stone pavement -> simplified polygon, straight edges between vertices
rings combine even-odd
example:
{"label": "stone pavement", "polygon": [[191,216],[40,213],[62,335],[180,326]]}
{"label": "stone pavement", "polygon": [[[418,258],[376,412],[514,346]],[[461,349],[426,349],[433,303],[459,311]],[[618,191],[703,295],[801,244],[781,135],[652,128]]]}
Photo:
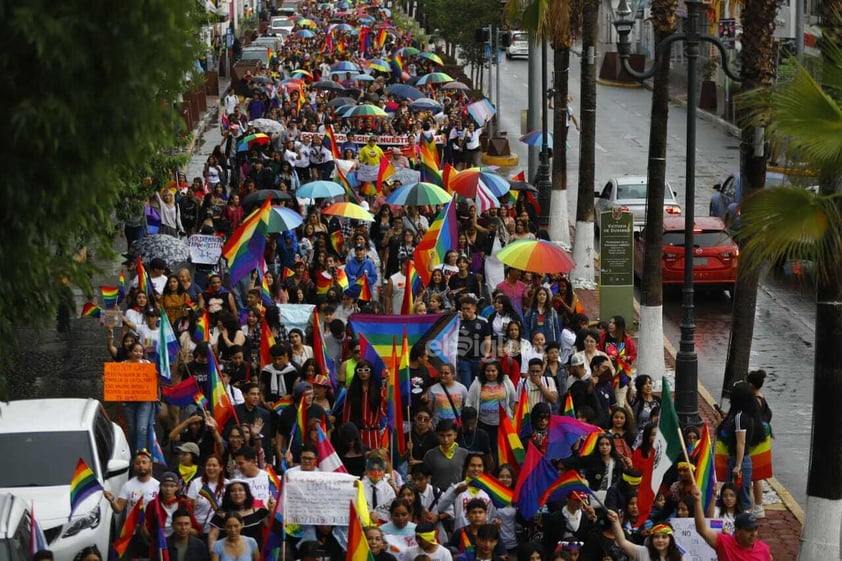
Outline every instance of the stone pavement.
{"label": "stone pavement", "polygon": [[[775,561],[796,561],[802,525],[805,519],[803,510],[782,485],[773,478],[764,485],[764,506],[766,517],[760,521],[760,538],[769,545]],[[699,384],[699,413],[713,433],[721,418],[713,405],[715,400],[704,387]],[[591,321],[599,319],[598,314],[599,307],[597,290],[578,289],[576,293]],[[675,350],[670,341],[665,338],[664,351],[667,369],[674,373],[675,361]]]}

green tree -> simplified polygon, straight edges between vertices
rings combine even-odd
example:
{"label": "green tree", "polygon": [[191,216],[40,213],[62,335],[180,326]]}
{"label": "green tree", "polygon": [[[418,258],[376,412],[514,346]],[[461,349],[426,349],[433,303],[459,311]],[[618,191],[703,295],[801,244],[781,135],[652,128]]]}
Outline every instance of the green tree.
{"label": "green tree", "polygon": [[810,457],[807,486],[806,520],[799,555],[799,561],[819,561],[838,557],[840,532],[839,521],[842,514],[842,421],[838,413],[842,390],[842,241],[842,92],[842,51],[838,45],[827,43],[823,46],[824,61],[820,83],[801,67],[792,82],[778,84],[769,95],[768,133],[775,139],[786,141],[787,149],[820,172],[820,192],[818,196],[805,189],[796,187],[762,190],[743,203],[739,238],[743,245],[741,266],[757,275],[765,264],[785,259],[803,259],[815,262],[817,273],[813,413]]}
{"label": "green tree", "polygon": [[69,282],[89,290],[94,267],[89,261],[74,259],[84,247],[108,252],[114,204],[123,197],[122,189],[149,166],[152,157],[170,147],[183,126],[173,106],[199,53],[200,10],[194,0],[149,0],[116,4],[99,0],[33,1],[0,7],[2,17],[0,81],[6,99],[0,148],[5,157],[0,218],[4,229],[0,244],[0,362],[8,361],[16,342],[17,324],[39,324],[51,317]]}

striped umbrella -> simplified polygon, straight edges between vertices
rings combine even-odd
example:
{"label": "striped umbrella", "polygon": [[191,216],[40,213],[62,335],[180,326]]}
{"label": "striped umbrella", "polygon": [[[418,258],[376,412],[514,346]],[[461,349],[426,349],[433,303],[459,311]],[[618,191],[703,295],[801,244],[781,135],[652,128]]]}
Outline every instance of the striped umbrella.
{"label": "striped umbrella", "polygon": [[542,240],[518,240],[508,244],[498,252],[497,258],[503,263],[517,269],[529,272],[547,274],[569,272],[575,268],[575,263],[568,253],[555,244]]}
{"label": "striped umbrella", "polygon": [[507,179],[491,171],[487,168],[474,167],[460,171],[450,179],[449,188],[461,195],[467,198],[475,198],[480,188],[484,188],[495,197],[503,197],[510,189],[510,184]]}
{"label": "striped umbrella", "polygon": [[430,52],[423,52],[418,55],[419,57],[430,61],[442,67],[444,64],[441,58],[437,54]]}
{"label": "striped umbrella", "polygon": [[[519,138],[519,141],[530,146],[543,146],[543,130],[535,130],[527,133]],[[551,132],[547,132],[548,148],[552,150],[553,148],[553,136]]]}
{"label": "striped umbrella", "polygon": [[348,218],[370,222],[374,222],[374,218],[370,213],[360,206],[356,204],[347,202],[341,202],[339,203],[333,203],[321,211],[324,214],[346,217]]}
{"label": "striped umbrella", "polygon": [[418,85],[438,84],[441,83],[452,82],[455,80],[450,76],[443,72],[431,72],[433,73],[426,74],[420,77],[416,83]]}
{"label": "striped umbrella", "polygon": [[419,182],[403,186],[397,189],[387,197],[386,202],[389,204],[401,206],[417,206],[445,204],[451,200],[452,196],[443,189],[435,184],[424,182]]}
{"label": "striped umbrella", "polygon": [[342,115],[345,117],[364,117],[369,116],[384,117],[388,115],[384,110],[377,106],[369,104],[362,104],[353,107]]}

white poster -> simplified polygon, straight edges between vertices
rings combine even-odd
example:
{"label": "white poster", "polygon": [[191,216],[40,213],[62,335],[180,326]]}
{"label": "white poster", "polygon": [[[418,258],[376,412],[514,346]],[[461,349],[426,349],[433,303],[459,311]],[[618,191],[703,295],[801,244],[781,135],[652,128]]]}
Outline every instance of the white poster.
{"label": "white poster", "polygon": [[195,234],[188,238],[188,246],[190,254],[190,261],[194,264],[201,264],[214,265],[218,263],[221,256],[224,239],[216,236]]}
{"label": "white poster", "polygon": [[280,312],[280,321],[285,326],[288,331],[294,328],[300,329],[306,333],[308,324],[312,321],[312,313],[315,306],[311,304],[276,304]]}
{"label": "white poster", "polygon": [[[709,546],[696,530],[695,523],[693,518],[675,518],[668,520],[674,529],[674,536],[679,547],[685,551],[683,561],[717,561],[717,556],[714,549]],[[722,520],[718,519],[704,519],[709,528],[717,532],[722,531],[724,525]]]}
{"label": "white poster", "polygon": [[344,473],[322,472],[307,472],[295,470],[285,474],[284,495],[284,521],[289,524],[310,525],[326,525],[347,526],[349,522],[350,502],[356,499],[357,493],[354,482],[359,480],[352,475]]}

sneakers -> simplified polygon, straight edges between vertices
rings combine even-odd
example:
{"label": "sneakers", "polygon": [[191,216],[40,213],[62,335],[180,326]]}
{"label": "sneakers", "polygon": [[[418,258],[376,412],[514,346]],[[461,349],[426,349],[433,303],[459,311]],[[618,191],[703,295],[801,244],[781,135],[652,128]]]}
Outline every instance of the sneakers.
{"label": "sneakers", "polygon": [[762,505],[757,505],[757,504],[753,506],[751,510],[751,514],[756,518],[760,519],[765,518],[765,513],[764,509]]}

